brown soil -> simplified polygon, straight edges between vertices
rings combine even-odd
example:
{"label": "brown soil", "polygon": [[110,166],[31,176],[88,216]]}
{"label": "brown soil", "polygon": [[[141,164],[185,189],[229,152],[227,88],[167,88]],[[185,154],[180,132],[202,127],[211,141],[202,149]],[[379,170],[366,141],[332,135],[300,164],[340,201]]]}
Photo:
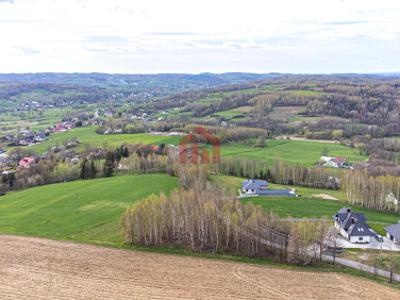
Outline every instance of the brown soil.
{"label": "brown soil", "polygon": [[361,279],[341,274],[287,270],[222,261],[105,248],[96,246],[34,238],[7,236],[0,236],[0,299],[174,299],[178,298],[193,299],[320,299],[399,299],[400,291]]}

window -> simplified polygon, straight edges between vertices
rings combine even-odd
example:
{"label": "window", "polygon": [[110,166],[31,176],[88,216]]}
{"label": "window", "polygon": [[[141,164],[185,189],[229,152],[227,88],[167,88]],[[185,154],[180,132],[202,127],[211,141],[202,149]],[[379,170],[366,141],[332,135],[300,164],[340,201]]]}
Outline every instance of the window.
{"label": "window", "polygon": [[359,237],[359,241],[363,241],[363,237]]}

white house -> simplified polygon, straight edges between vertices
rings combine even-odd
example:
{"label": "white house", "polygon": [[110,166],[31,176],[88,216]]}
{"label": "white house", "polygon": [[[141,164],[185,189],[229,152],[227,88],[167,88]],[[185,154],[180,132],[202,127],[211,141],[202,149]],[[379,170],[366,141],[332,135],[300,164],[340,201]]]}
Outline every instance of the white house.
{"label": "white house", "polygon": [[346,158],[342,157],[337,157],[321,156],[319,163],[321,165],[325,167],[336,168],[345,168],[352,169],[352,167],[348,162]]}
{"label": "white house", "polygon": [[347,239],[352,243],[370,243],[372,239],[375,235],[366,223],[366,219],[364,214],[359,213],[355,213],[349,208],[345,208],[340,209],[337,214],[333,218],[335,223],[335,227],[341,235]]}

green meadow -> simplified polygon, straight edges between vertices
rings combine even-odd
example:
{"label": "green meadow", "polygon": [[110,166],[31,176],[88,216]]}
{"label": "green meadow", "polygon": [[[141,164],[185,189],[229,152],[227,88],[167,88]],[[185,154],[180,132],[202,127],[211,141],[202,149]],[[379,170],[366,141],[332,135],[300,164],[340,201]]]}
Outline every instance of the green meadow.
{"label": "green meadow", "polygon": [[225,157],[238,157],[254,160],[261,160],[265,161],[269,164],[274,164],[277,160],[281,160],[291,164],[299,164],[305,166],[311,166],[316,164],[319,160],[323,151],[328,150],[328,155],[333,156],[342,156],[347,158],[351,162],[355,162],[364,160],[368,157],[359,154],[357,151],[340,144],[332,144],[319,142],[286,140],[267,140],[265,148],[256,148],[251,145],[241,144],[224,144],[221,148],[221,155]]}
{"label": "green meadow", "polygon": [[400,220],[400,215],[393,213],[385,213],[354,206],[342,201],[317,199],[289,197],[252,197],[250,198],[244,198],[242,202],[252,202],[256,205],[259,205],[266,210],[275,212],[277,214],[284,217],[305,218],[311,218],[332,217],[341,207],[352,207],[354,211],[364,213],[367,218],[368,222],[391,224],[396,223]]}
{"label": "green meadow", "polygon": [[271,211],[282,217],[301,218],[319,218],[324,217],[330,219],[341,207],[351,207],[355,212],[364,213],[367,218],[367,222],[371,228],[381,235],[386,235],[384,228],[388,225],[398,223],[400,220],[400,214],[380,212],[351,205],[342,201],[307,198],[279,197],[253,197],[241,200],[245,203],[248,202],[253,202],[253,204],[261,206],[264,210]]}
{"label": "green meadow", "polygon": [[[242,203],[251,202],[262,207],[266,211],[271,211],[282,217],[301,218],[318,218],[325,217],[330,219],[341,207],[350,207],[355,211],[364,213],[371,228],[380,234],[385,235],[384,227],[390,224],[394,224],[400,222],[400,214],[381,212],[351,205],[345,201],[345,195],[343,191],[330,190],[313,188],[301,187],[285,186],[274,184],[268,185],[272,189],[289,189],[294,188],[297,194],[301,195],[301,198],[287,197],[251,197],[242,199]],[[212,177],[212,181],[220,184],[232,192],[237,194],[238,190],[241,186],[241,182],[245,179],[236,177],[216,175]],[[322,198],[325,196],[329,196],[338,200],[327,200]]]}
{"label": "green meadow", "polygon": [[122,144],[177,144],[179,140],[179,137],[173,137],[143,134],[120,134],[104,135],[96,133],[96,127],[85,127],[74,129],[68,132],[55,133],[51,135],[49,140],[43,143],[35,145],[29,148],[39,153],[42,153],[46,151],[51,147],[56,145],[61,144],[65,141],[76,138],[80,140],[80,148],[87,144],[95,146],[101,146],[105,145],[112,146],[118,146]]}
{"label": "green meadow", "polygon": [[49,185],[27,189],[23,191],[11,193],[0,198],[0,233],[27,235],[58,239],[118,246],[121,242],[121,235],[119,225],[121,215],[129,205],[152,194],[169,193],[178,186],[177,179],[166,175],[154,174],[138,176],[124,176],[109,178]]}
{"label": "green meadow", "polygon": [[[288,186],[270,183],[269,186],[272,189],[295,189],[296,193],[303,197],[312,198],[320,198],[325,195],[333,198],[339,200],[345,200],[345,193],[341,190],[333,190],[313,188],[296,186]],[[228,189],[233,193],[237,194],[238,190],[241,187],[242,181],[246,179],[232,176],[222,175],[212,175],[211,178],[212,181],[223,186]]]}
{"label": "green meadow", "polygon": [[[249,144],[231,143],[233,144],[223,144],[221,147],[221,153],[222,157],[238,157],[251,160],[260,160],[272,165],[278,160],[281,160],[291,164],[299,164],[305,166],[313,166],[318,162],[322,152],[326,150],[330,156],[341,156],[345,157],[351,162],[364,161],[367,157],[359,154],[357,151],[343,145],[310,141],[280,140],[267,140],[265,148],[256,148]],[[180,137],[174,136],[173,137],[145,134],[119,134],[105,135],[97,134],[94,127],[84,127],[61,133],[55,133],[51,135],[49,140],[43,143],[35,145],[29,148],[39,153],[43,153],[51,147],[62,143],[70,139],[78,138],[81,142],[79,147],[83,148],[86,144],[101,146],[105,145],[112,146],[118,146],[122,144],[179,144]]]}
{"label": "green meadow", "polygon": [[[160,174],[151,174],[153,175],[126,176],[49,185],[27,189],[23,191],[10,193],[0,198],[0,233],[37,236],[55,239],[68,240],[121,247],[121,236],[119,224],[121,216],[129,205],[146,197],[151,194],[169,193],[179,185],[176,178]],[[304,218],[332,217],[342,206],[350,206],[343,200],[342,192],[317,189],[301,188],[296,188],[297,192],[304,196],[301,198],[273,197],[255,197],[242,199],[244,203],[251,202],[262,207],[267,211],[271,211],[283,217]],[[400,215],[375,211],[356,207],[352,208],[357,211],[365,214],[371,227],[382,233],[384,226],[398,222]],[[212,176],[212,180],[236,191],[240,186],[242,179],[228,176]],[[341,200],[324,200],[316,197],[322,194],[329,195]],[[283,187],[278,185],[270,185],[274,189]]]}

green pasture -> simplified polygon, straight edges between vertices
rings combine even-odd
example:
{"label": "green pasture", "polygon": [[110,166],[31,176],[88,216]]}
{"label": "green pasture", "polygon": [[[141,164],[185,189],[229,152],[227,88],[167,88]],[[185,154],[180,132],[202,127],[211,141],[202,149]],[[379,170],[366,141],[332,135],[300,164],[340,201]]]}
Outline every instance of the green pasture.
{"label": "green pasture", "polygon": [[49,185],[27,189],[19,192],[10,193],[0,198],[0,233],[23,235],[29,235],[57,239],[103,244],[117,245],[121,243],[121,235],[119,227],[120,218],[125,209],[134,202],[142,199],[153,193],[157,194],[161,192],[170,193],[178,184],[176,178],[165,175],[155,174],[154,175],[126,176]]}

